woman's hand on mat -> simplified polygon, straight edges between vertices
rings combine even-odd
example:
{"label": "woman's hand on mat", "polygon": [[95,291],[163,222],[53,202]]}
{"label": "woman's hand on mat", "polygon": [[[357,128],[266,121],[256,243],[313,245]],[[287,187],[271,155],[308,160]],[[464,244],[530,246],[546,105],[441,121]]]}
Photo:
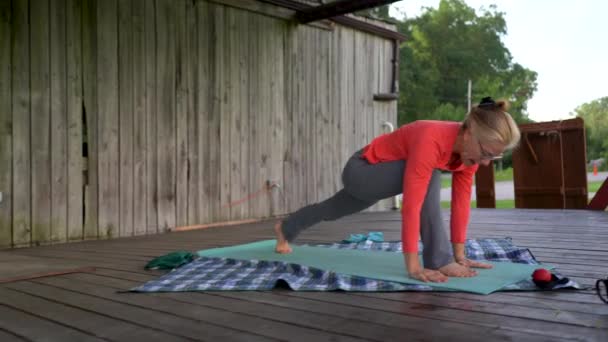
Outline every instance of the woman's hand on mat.
{"label": "woman's hand on mat", "polygon": [[457,263],[463,266],[470,268],[481,268],[488,269],[493,267],[491,264],[483,263],[467,259],[465,255],[465,243],[453,243],[454,258]]}
{"label": "woman's hand on mat", "polygon": [[448,277],[436,270],[428,269],[424,268],[424,269],[417,270],[413,272],[409,272],[409,277],[420,281],[427,282],[437,282],[442,283],[447,281]]}
{"label": "woman's hand on mat", "polygon": [[449,277],[473,277],[477,276],[477,272],[468,267],[462,265],[456,262],[452,262],[439,268],[438,271],[445,275]]}
{"label": "woman's hand on mat", "polygon": [[476,261],[471,260],[465,257],[460,257],[462,258],[455,258],[456,262],[461,265],[466,267],[473,268],[478,268],[489,269],[493,268],[493,265]]}
{"label": "woman's hand on mat", "polygon": [[428,269],[423,268],[419,260],[418,253],[404,253],[404,259],[406,268],[408,272],[409,277],[418,280],[425,282],[446,282],[449,278],[436,270]]}

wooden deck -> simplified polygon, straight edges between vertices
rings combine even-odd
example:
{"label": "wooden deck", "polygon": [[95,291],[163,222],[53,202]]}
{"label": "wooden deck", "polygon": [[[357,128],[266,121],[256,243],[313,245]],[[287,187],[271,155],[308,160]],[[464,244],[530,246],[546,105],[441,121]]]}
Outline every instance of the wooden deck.
{"label": "wooden deck", "polygon": [[[608,305],[602,303],[593,290],[542,292],[502,292],[484,296],[460,293],[433,293],[403,292],[395,293],[295,292],[291,291],[140,294],[117,293],[158,276],[159,272],[142,270],[145,263],[155,256],[177,250],[197,250],[210,247],[230,245],[271,238],[271,222],[151,236],[76,243],[0,252],[0,278],[6,278],[48,270],[60,270],[78,267],[96,267],[93,272],[76,273],[0,284],[0,341],[83,341],[102,340],[109,341],[238,340],[341,341],[362,340],[385,341],[437,340],[443,338],[466,341],[486,340],[569,340],[608,341]],[[515,244],[530,248],[539,260],[557,265],[564,274],[587,286],[592,286],[597,279],[608,276],[608,213],[584,211],[512,210],[476,209],[472,213],[469,237],[512,237]],[[399,239],[400,215],[396,212],[358,214],[335,222],[325,222],[303,233],[300,242],[326,242],[342,239],[350,233],[366,231],[384,231],[386,239]]]}

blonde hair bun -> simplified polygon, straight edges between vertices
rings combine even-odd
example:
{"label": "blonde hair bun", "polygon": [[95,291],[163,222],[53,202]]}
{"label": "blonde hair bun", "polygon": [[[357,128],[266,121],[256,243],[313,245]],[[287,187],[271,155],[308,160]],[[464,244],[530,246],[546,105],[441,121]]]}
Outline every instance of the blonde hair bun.
{"label": "blonde hair bun", "polygon": [[498,109],[504,112],[507,112],[510,108],[511,106],[509,101],[505,100],[500,100],[496,102],[496,107],[497,105]]}
{"label": "blonde hair bun", "polygon": [[511,149],[518,145],[520,138],[520,132],[518,126],[509,113],[507,112],[510,107],[510,103],[506,100],[495,101],[490,97],[484,97],[478,105],[474,106],[468,114],[463,123],[463,127],[470,130],[480,140],[486,142],[494,142],[502,144],[507,149]]}

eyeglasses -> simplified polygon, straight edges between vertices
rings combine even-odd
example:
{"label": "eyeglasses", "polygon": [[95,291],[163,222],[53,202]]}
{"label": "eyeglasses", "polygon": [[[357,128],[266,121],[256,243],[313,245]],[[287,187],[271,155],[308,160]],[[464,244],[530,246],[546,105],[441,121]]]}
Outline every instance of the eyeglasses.
{"label": "eyeglasses", "polygon": [[503,155],[502,153],[497,155],[494,155],[486,151],[481,144],[481,142],[477,139],[479,146],[481,154],[481,159],[484,160],[497,160],[502,159]]}

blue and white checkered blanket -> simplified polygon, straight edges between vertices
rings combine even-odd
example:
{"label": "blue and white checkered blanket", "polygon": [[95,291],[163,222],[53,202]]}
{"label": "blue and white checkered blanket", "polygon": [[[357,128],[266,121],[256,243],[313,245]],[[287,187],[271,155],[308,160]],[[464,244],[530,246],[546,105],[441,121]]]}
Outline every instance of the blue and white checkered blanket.
{"label": "blue and white checkered blanket", "polygon": [[[285,283],[292,289],[298,291],[329,291],[333,290],[356,291],[425,291],[438,290],[425,285],[419,285],[377,280],[337,273],[300,265],[281,262],[253,260],[238,260],[226,258],[215,258],[201,257],[185,265],[131,290],[137,292],[219,291],[228,290],[271,290],[281,282]],[[465,244],[467,257],[473,260],[482,260],[511,262],[529,264],[539,264],[529,250],[514,246],[509,238],[503,239],[487,239],[467,240]],[[320,247],[401,252],[401,242],[376,242],[368,239],[357,243],[338,243],[313,245]],[[501,290],[532,290],[537,288],[530,279],[505,287]],[[572,281],[559,287],[573,287],[578,288],[578,284]],[[420,252],[423,247],[419,245]],[[553,272],[560,277],[559,273]]]}

